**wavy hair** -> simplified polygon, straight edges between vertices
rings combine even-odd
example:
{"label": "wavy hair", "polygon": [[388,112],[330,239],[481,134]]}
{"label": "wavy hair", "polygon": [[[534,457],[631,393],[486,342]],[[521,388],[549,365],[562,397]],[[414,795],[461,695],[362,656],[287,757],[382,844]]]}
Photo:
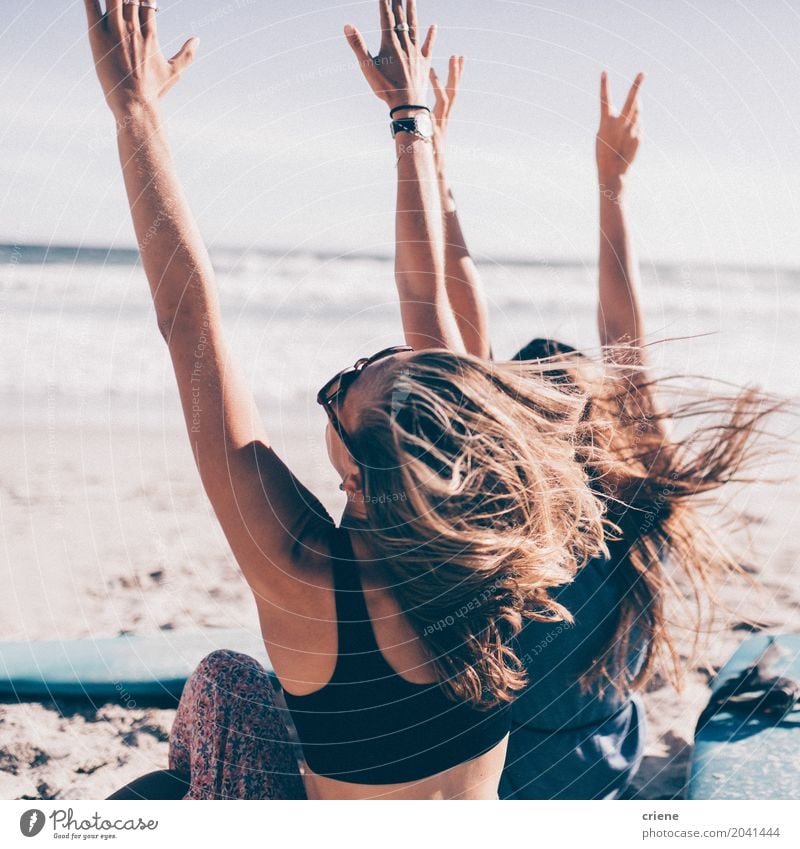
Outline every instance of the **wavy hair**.
{"label": "wavy hair", "polygon": [[585,562],[606,552],[605,502],[592,490],[589,469],[601,464],[584,416],[587,398],[575,390],[567,392],[545,379],[538,364],[492,362],[439,349],[415,353],[398,367],[387,366],[380,375],[383,403],[363,410],[351,440],[354,457],[361,467],[371,549],[390,576],[395,596],[430,652],[442,686],[452,698],[487,708],[509,700],[526,685],[525,671],[510,643],[527,617],[543,620],[571,618],[547,591],[570,581]]}
{"label": "wavy hair", "polygon": [[[527,619],[571,621],[571,615],[548,592],[571,581],[591,558],[614,556],[613,579],[622,585],[616,633],[606,646],[600,646],[583,685],[603,677],[620,691],[643,686],[656,671],[678,685],[682,668],[666,612],[670,597],[693,611],[691,625],[698,634],[720,578],[743,571],[698,509],[703,500],[727,483],[748,480],[746,470],[763,456],[755,447],[765,420],[788,405],[751,388],[724,392],[710,385],[691,391],[674,378],[645,383],[642,370],[629,367],[640,355],[628,347],[615,363],[600,363],[563,346],[545,360],[498,363],[442,350],[425,350],[381,371],[380,404],[364,409],[350,441],[361,470],[372,552],[388,572],[398,602],[431,653],[442,686],[452,698],[486,708],[511,700],[527,683],[526,672],[514,650],[512,640]],[[625,661],[632,647],[643,647],[643,664],[633,673]],[[666,407],[657,410],[650,402],[656,391]],[[683,436],[669,436],[669,425],[685,430]]]}
{"label": "wavy hair", "polygon": [[[610,575],[620,590],[616,630],[606,646],[599,646],[595,662],[581,681],[586,689],[601,678],[620,692],[641,688],[657,673],[679,689],[684,669],[673,635],[677,628],[693,633],[693,654],[697,653],[700,634],[709,631],[719,604],[717,589],[728,577],[747,578],[746,572],[721,536],[721,522],[711,522],[709,506],[719,514],[718,490],[729,484],[752,482],[750,470],[766,461],[768,448],[759,438],[770,436],[764,424],[776,414],[794,409],[790,402],[752,388],[736,388],[706,379],[673,376],[650,380],[639,367],[644,352],[628,345],[606,351],[607,361],[601,365],[570,347],[537,339],[517,356],[539,349],[544,355],[539,364],[556,384],[589,400],[585,413],[590,437],[596,444],[593,458],[585,458],[594,490],[604,499],[612,528],[608,537],[612,552]],[[642,663],[634,670],[627,660],[636,649]]]}

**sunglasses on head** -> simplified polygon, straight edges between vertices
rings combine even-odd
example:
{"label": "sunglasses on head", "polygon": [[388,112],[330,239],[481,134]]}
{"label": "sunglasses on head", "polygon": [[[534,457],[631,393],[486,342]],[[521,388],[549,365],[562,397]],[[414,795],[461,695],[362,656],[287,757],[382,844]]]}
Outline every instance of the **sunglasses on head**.
{"label": "sunglasses on head", "polygon": [[344,369],[324,384],[317,396],[317,402],[323,406],[332,425],[344,443],[351,451],[347,435],[339,419],[335,408],[343,402],[347,392],[366,367],[378,361],[394,355],[414,351],[410,346],[394,346],[380,351],[372,356],[360,359],[350,368]]}

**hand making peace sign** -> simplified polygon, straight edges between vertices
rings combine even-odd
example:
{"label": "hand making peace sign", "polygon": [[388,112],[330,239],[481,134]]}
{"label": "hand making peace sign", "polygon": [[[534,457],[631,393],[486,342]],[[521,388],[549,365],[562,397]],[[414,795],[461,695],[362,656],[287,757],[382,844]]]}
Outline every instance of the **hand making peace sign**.
{"label": "hand making peace sign", "polygon": [[608,91],[608,75],[604,71],[601,76],[601,101],[600,124],[596,139],[596,154],[599,180],[602,185],[611,185],[620,180],[628,170],[636,155],[641,140],[640,111],[638,100],[638,92],[645,75],[639,72],[633,83],[621,112],[614,114]]}

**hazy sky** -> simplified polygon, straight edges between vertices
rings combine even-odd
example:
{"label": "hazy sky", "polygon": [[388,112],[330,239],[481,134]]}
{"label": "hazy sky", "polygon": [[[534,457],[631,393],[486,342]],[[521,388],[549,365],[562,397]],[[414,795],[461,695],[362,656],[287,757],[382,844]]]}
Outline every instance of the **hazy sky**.
{"label": "hazy sky", "polygon": [[[451,131],[451,177],[474,250],[491,256],[592,257],[596,241],[593,146],[599,71],[608,67],[618,104],[639,68],[649,75],[642,92],[645,139],[631,179],[631,209],[641,255],[665,260],[800,264],[800,66],[795,58],[800,40],[800,11],[787,0],[657,0],[535,3],[518,0],[420,0],[421,18],[441,25],[435,63],[444,69],[449,52],[465,53],[469,60]],[[202,38],[198,61],[166,101],[169,130],[190,198],[210,244],[387,252],[391,251],[395,159],[384,107],[370,92],[341,33],[344,22],[357,23],[376,49],[376,2],[324,3],[305,0],[163,0],[159,21],[162,39],[171,53],[191,34]],[[82,1],[16,0],[5,5],[0,37],[0,241],[131,245],[133,238],[116,159],[112,124],[91,66]]]}

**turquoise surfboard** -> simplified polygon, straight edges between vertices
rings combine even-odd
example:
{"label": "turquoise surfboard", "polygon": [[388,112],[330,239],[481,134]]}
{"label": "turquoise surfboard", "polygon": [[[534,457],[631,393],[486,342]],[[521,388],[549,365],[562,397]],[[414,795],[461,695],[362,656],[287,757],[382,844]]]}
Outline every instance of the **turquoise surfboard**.
{"label": "turquoise surfboard", "polygon": [[[734,709],[724,708],[698,727],[690,770],[688,799],[800,799],[800,707],[784,715],[766,715],[758,710],[741,705]],[[712,693],[753,665],[769,650],[771,658],[768,667],[770,673],[800,680],[800,633],[771,636],[760,634],[746,639],[712,681]]]}
{"label": "turquoise surfboard", "polygon": [[241,630],[206,629],[194,631],[165,631],[152,635],[58,641],[0,642],[0,700],[27,701],[47,699],[78,699],[101,703],[106,701],[139,706],[171,705],[176,702],[189,675],[206,655],[218,649],[228,649],[255,657],[271,674],[272,670],[260,633]]}

